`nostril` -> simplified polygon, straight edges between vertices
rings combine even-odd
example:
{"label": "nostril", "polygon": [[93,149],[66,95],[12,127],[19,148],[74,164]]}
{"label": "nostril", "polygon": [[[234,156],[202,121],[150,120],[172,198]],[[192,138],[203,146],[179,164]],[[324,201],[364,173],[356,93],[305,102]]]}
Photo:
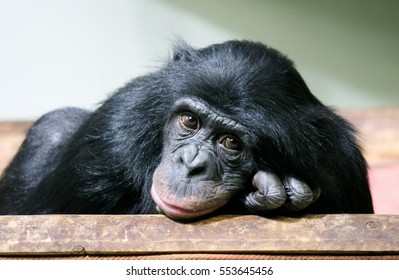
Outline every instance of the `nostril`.
{"label": "nostril", "polygon": [[194,176],[200,175],[204,173],[205,171],[205,167],[194,167],[196,168],[189,169],[188,175],[191,177]]}
{"label": "nostril", "polygon": [[179,153],[178,157],[175,159],[175,163],[177,163],[178,168],[183,168],[179,173],[185,176],[190,177],[196,176],[196,177],[200,176],[206,178],[212,174],[207,174],[213,170],[210,167],[212,160],[211,154],[208,151],[200,150],[195,146],[191,146],[193,145],[187,147]]}

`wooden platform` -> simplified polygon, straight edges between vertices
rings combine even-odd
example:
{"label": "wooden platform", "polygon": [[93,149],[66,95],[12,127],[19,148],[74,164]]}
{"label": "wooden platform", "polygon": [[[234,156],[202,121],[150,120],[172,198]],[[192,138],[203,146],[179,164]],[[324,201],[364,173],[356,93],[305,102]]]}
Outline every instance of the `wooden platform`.
{"label": "wooden platform", "polygon": [[399,216],[383,215],[315,215],[295,218],[281,217],[268,218],[255,216],[220,216],[186,224],[173,221],[161,215],[86,215],[82,216],[72,215],[45,215],[41,216],[0,216],[0,258],[14,257],[43,257],[64,258],[68,257],[101,258],[117,257],[122,258],[195,258],[243,258],[291,258],[299,257],[303,259],[312,258],[380,258],[399,259]]}

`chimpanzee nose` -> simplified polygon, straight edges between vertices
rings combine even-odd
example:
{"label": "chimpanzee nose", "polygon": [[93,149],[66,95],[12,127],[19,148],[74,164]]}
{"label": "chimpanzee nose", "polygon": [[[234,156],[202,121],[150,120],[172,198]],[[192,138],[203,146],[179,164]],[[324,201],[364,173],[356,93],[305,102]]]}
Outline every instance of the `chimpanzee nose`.
{"label": "chimpanzee nose", "polygon": [[185,168],[186,174],[187,177],[202,176],[206,178],[212,178],[215,170],[214,161],[212,158],[212,154],[204,149],[200,149],[195,145],[189,145],[184,147],[182,151],[180,160],[183,165],[182,167]]}
{"label": "chimpanzee nose", "polygon": [[207,166],[208,162],[207,157],[203,154],[205,153],[199,153],[191,162],[187,161],[186,160],[186,165],[188,173],[187,175],[191,177],[193,176],[200,175],[206,173]]}

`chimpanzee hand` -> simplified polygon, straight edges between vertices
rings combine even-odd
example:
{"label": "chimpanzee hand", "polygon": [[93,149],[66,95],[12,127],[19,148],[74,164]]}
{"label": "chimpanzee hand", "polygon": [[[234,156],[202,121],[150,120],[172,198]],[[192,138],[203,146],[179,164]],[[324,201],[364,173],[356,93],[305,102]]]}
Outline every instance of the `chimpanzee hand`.
{"label": "chimpanzee hand", "polygon": [[312,202],[316,201],[320,194],[320,189],[313,190],[305,183],[293,177],[289,177],[282,182],[275,174],[264,171],[258,171],[253,178],[252,183],[257,190],[248,194],[243,200],[246,207],[257,212],[260,211],[262,212],[272,210],[280,207],[288,211],[298,211],[303,209],[310,205]]}

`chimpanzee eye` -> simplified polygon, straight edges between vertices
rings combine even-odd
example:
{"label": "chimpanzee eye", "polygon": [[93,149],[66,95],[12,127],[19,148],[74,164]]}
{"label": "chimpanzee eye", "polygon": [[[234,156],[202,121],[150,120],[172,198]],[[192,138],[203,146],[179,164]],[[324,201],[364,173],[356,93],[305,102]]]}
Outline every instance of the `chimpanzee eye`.
{"label": "chimpanzee eye", "polygon": [[180,122],[184,127],[185,128],[191,130],[198,130],[200,127],[200,122],[198,117],[192,113],[190,112],[184,112],[180,114],[179,119],[180,117]]}
{"label": "chimpanzee eye", "polygon": [[242,146],[239,140],[234,137],[230,136],[226,136],[221,139],[220,144],[225,148],[229,150],[240,151],[242,150]]}

